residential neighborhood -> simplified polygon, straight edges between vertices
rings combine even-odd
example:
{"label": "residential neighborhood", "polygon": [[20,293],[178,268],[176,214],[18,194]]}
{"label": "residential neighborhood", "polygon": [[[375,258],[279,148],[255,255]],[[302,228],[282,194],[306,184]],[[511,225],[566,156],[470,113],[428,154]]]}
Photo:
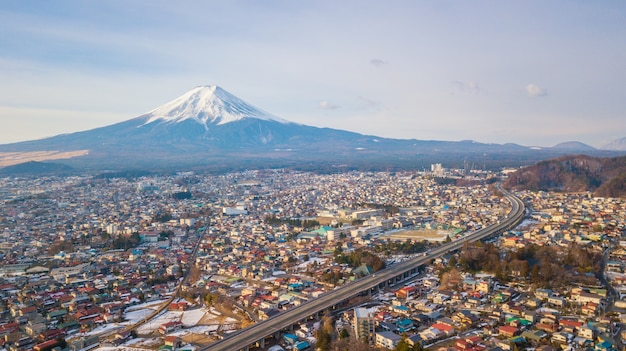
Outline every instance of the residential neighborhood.
{"label": "residential neighborhood", "polygon": [[[148,350],[197,350],[235,331],[276,316],[334,289],[424,253],[433,248],[505,219],[510,205],[493,184],[506,173],[449,171],[438,166],[422,172],[347,172],[323,174],[285,170],[257,170],[216,175],[181,172],[169,175],[117,175],[23,178],[0,178],[0,350],[78,350],[122,348]],[[264,349],[322,349],[327,334],[334,343],[346,339],[391,351],[401,346],[463,351],[500,350],[623,350],[626,298],[626,241],[623,237],[626,208],[623,199],[597,198],[588,193],[553,193],[525,191],[517,194],[527,204],[527,218],[515,229],[437,258],[408,280],[353,299],[336,312],[298,324]]]}

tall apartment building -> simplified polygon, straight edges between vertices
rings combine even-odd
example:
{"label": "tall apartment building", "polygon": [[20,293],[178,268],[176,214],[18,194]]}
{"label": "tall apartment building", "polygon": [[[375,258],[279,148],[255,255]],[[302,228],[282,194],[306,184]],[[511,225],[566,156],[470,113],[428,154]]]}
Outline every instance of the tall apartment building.
{"label": "tall apartment building", "polygon": [[373,315],[368,309],[364,308],[355,308],[354,313],[354,320],[353,324],[355,331],[356,337],[360,340],[366,340],[370,343],[374,342],[375,330],[375,320]]}

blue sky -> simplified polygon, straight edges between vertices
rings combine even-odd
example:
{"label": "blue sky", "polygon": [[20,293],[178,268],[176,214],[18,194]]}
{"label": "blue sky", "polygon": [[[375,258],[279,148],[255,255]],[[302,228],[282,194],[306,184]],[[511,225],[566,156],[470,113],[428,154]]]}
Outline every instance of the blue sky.
{"label": "blue sky", "polygon": [[198,85],[218,85],[248,102],[287,120],[310,125],[342,129],[385,137],[431,140],[474,140],[482,142],[550,146],[574,139],[597,147],[626,134],[626,2],[616,1],[356,1],[61,1],[5,1],[0,4],[0,143],[28,140],[94,128],[133,118],[171,100]]}

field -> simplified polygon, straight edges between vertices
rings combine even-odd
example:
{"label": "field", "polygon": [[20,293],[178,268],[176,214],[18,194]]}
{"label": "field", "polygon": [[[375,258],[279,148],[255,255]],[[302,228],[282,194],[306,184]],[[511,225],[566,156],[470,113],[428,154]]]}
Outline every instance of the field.
{"label": "field", "polygon": [[422,229],[418,230],[411,230],[394,232],[383,235],[393,240],[398,240],[403,241],[409,239],[419,241],[419,240],[436,241],[444,241],[449,235],[453,235],[451,231],[440,230],[436,229]]}
{"label": "field", "polygon": [[46,161],[72,158],[85,155],[90,152],[87,150],[78,150],[76,151],[70,151],[66,152],[56,151],[45,151],[23,152],[0,152],[0,167],[2,167],[33,161]]}

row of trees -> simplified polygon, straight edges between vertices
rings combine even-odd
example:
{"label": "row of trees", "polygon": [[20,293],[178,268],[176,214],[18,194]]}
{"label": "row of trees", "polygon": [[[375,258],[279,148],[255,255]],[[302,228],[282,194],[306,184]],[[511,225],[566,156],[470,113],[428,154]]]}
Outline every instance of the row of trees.
{"label": "row of trees", "polygon": [[385,261],[375,254],[365,250],[356,250],[346,254],[339,247],[335,250],[334,257],[336,263],[342,264],[346,264],[351,267],[356,268],[362,265],[365,265],[372,268],[373,272],[376,272],[385,268],[386,266]]}
{"label": "row of trees", "polygon": [[411,254],[420,253],[425,251],[430,248],[431,244],[424,240],[416,241],[413,240],[397,241],[390,240],[384,243],[377,244],[374,249],[377,252],[383,252],[388,255],[393,254]]}
{"label": "row of trees", "polygon": [[[108,249],[128,249],[133,248],[139,245],[141,241],[138,232],[135,232],[130,235],[119,235],[113,236],[103,231],[99,233],[100,240],[104,242],[103,248]],[[49,247],[48,252],[49,255],[54,255],[62,251],[67,252],[74,252],[76,248],[76,245],[84,245],[84,242],[79,242],[75,243],[71,241],[64,241],[58,240]]]}
{"label": "row of trees", "polygon": [[362,207],[374,209],[381,209],[386,213],[390,215],[394,215],[398,213],[399,213],[399,207],[395,205],[387,204],[370,203],[366,203],[358,206]]}
{"label": "row of trees", "polygon": [[482,271],[494,273],[499,280],[506,281],[516,277],[530,280],[534,284],[540,287],[554,288],[570,284],[573,279],[584,283],[595,282],[595,278],[600,272],[602,259],[601,254],[581,245],[574,243],[565,248],[532,244],[522,248],[501,254],[496,246],[489,244],[483,244],[479,242],[471,246],[467,245],[462,249],[459,260],[451,259],[448,264],[452,267],[457,265],[465,271]]}
{"label": "row of trees", "polygon": [[315,220],[289,219],[283,218],[279,218],[274,215],[269,216],[265,217],[265,222],[269,224],[275,225],[288,224],[294,227],[301,227],[305,229],[313,228],[321,226],[319,222]]}

